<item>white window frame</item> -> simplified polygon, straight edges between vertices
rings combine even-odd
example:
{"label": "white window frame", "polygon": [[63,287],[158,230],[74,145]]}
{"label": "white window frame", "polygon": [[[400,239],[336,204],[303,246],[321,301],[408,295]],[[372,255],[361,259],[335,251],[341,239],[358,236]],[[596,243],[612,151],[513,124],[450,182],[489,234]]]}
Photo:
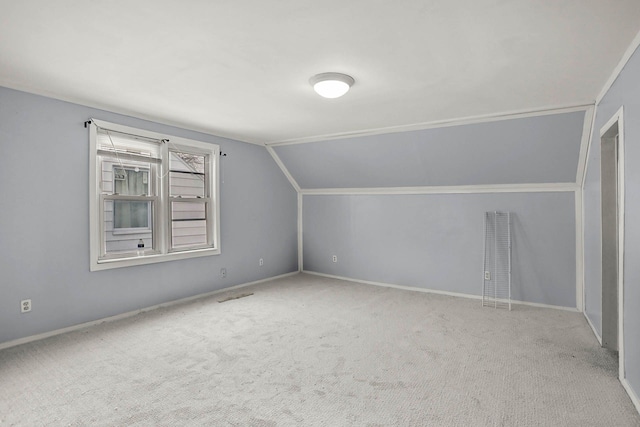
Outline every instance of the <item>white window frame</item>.
{"label": "white window frame", "polygon": [[[90,201],[90,271],[94,271],[206,256],[221,254],[220,244],[219,161],[219,145],[143,130],[91,118],[89,127],[90,139],[89,185]],[[101,171],[97,140],[98,128],[162,141],[161,154],[162,161],[156,166],[161,176],[152,209],[152,227],[154,231],[154,249],[138,256],[134,251],[125,255],[111,258],[104,258],[104,209],[103,202],[109,196],[102,193],[100,189]],[[212,246],[184,249],[171,249],[171,199],[169,195],[169,149],[207,155],[209,159],[207,172],[209,177],[207,185],[210,196],[207,200],[207,238]]]}

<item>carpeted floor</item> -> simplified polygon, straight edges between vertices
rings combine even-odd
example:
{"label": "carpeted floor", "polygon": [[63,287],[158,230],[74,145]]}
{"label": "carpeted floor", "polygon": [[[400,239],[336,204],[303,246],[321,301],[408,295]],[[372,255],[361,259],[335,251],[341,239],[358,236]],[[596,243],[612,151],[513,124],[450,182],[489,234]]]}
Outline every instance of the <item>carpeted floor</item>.
{"label": "carpeted floor", "polygon": [[[109,323],[0,351],[0,424],[24,426],[55,425],[155,426],[186,425],[244,426],[640,426],[640,417],[616,377],[616,360],[599,346],[580,313],[515,305],[513,312],[482,308],[479,301],[371,286],[305,275],[298,275]],[[250,291],[255,295],[218,304],[219,299]]]}

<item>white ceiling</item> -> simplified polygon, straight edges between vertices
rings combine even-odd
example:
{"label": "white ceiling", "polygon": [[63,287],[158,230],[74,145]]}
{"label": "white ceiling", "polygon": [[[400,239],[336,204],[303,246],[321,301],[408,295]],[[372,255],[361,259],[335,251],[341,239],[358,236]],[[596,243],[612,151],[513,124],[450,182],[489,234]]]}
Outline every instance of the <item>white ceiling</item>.
{"label": "white ceiling", "polygon": [[[58,0],[0,0],[0,85],[246,141],[274,143],[479,116],[535,110],[592,103],[640,29],[640,0],[333,0],[316,1],[302,0],[120,0],[102,1]],[[313,74],[333,71],[344,72],[357,80],[351,91],[341,99],[328,100],[316,95],[307,81]]]}

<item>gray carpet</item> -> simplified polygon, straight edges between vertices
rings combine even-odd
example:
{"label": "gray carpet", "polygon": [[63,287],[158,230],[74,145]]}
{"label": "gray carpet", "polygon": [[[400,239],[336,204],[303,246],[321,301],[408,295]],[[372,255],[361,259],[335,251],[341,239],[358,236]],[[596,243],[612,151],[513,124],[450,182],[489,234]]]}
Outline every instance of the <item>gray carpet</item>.
{"label": "gray carpet", "polygon": [[[513,312],[482,308],[479,301],[364,285],[306,275],[298,275],[101,325],[0,351],[0,424],[24,426],[53,425],[97,425],[334,426],[640,426],[640,417],[616,377],[616,360],[598,345],[582,314],[516,305]],[[219,303],[219,299],[252,291],[254,295]]]}

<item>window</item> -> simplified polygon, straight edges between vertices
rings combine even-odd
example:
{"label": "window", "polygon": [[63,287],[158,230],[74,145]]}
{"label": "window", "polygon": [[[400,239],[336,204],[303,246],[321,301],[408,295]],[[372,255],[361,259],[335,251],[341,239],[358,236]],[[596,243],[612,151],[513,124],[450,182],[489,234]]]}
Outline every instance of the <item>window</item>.
{"label": "window", "polygon": [[218,145],[158,134],[91,119],[90,133],[91,153],[90,215],[91,237],[91,271],[200,256],[219,254],[218,153]]}
{"label": "window", "polygon": [[[113,202],[113,225],[114,233],[138,232],[141,230],[150,230],[151,218],[151,202],[118,200]],[[149,169],[136,166],[119,166],[113,165],[113,172],[114,181],[113,186],[115,195],[137,195],[144,196],[149,194]]]}

